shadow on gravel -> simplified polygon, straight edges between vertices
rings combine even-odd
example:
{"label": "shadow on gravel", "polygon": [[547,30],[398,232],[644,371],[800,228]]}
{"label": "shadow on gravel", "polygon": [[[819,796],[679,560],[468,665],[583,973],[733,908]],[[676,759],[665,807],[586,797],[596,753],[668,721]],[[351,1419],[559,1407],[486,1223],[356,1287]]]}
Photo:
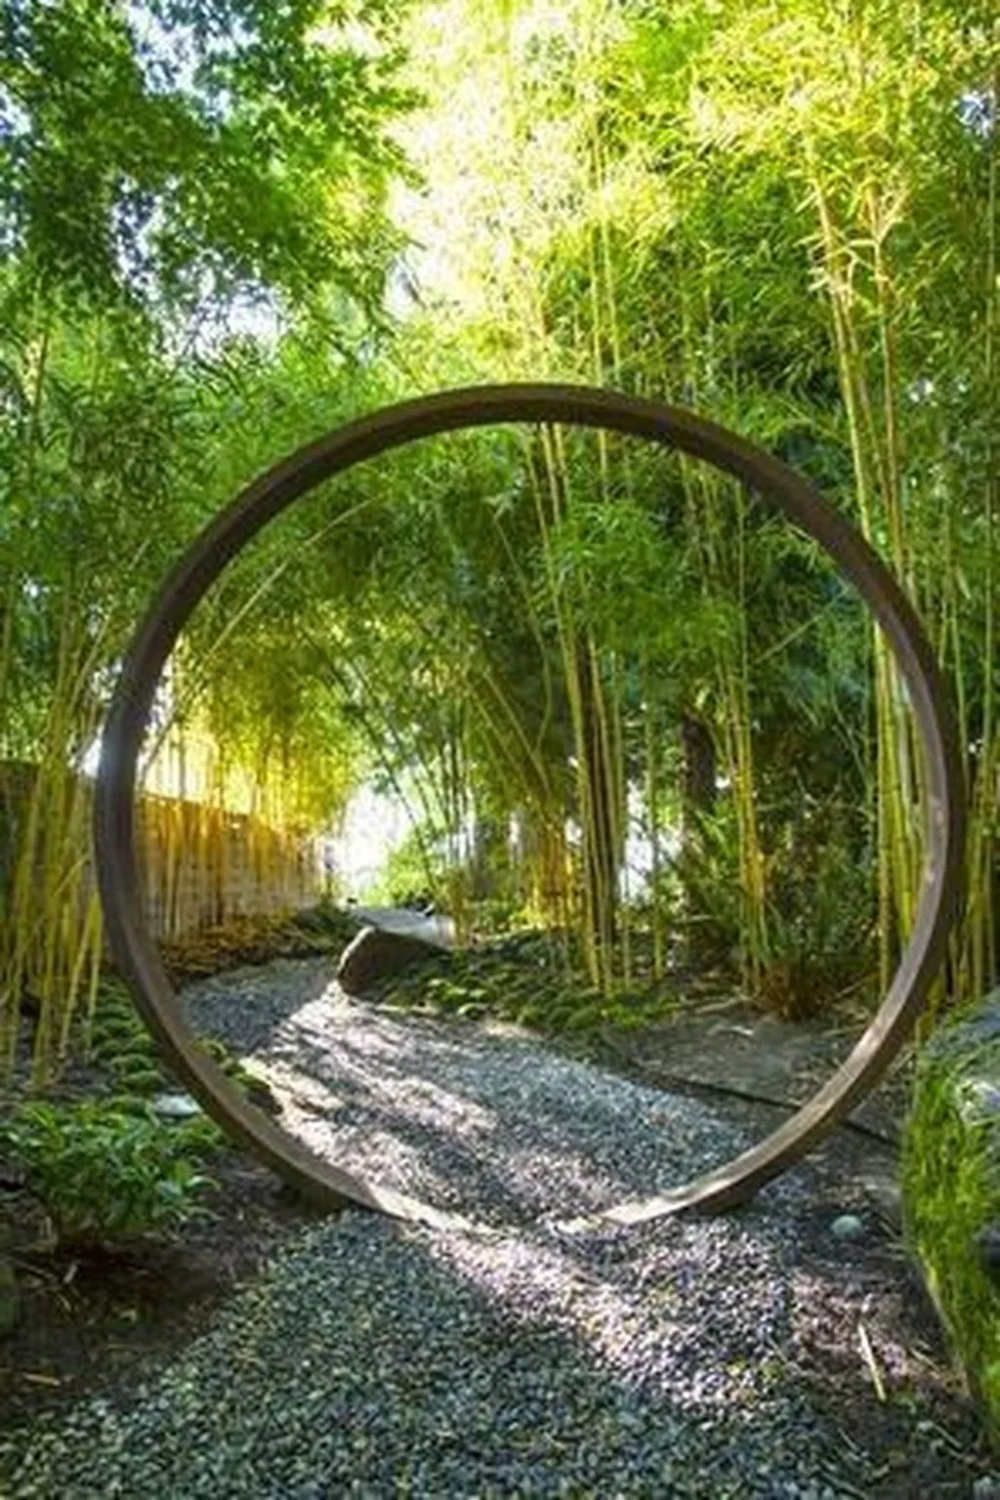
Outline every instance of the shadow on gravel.
{"label": "shadow on gravel", "polygon": [[[630,1231],[564,1236],[552,1222],[668,1186],[725,1158],[761,1133],[760,1111],[683,1101],[550,1054],[533,1038],[487,1036],[479,1026],[396,1015],[342,1001],[324,973],[311,971],[246,1026],[253,996],[241,1003],[239,1039],[283,1099],[286,1126],[320,1153],[366,1176],[493,1225],[493,1235],[437,1235],[375,1223],[369,1231],[383,1251],[399,1242],[401,1289],[385,1281],[379,1257],[364,1271],[358,1258],[339,1281],[339,1227],[329,1225],[325,1260],[342,1327],[366,1326],[364,1349],[317,1352],[318,1360],[335,1358],[343,1383],[327,1416],[350,1427],[361,1411],[371,1442],[330,1460],[325,1483],[378,1483],[383,1420],[366,1381],[378,1369],[386,1398],[413,1407],[414,1445],[434,1454],[428,1469],[414,1458],[415,1493],[472,1493],[456,1482],[558,1494],[553,1478],[630,1493],[795,1496],[776,1479],[811,1471],[837,1495],[965,1497],[979,1471],[977,1424],[949,1378],[934,1320],[915,1278],[835,1149],[766,1190],[751,1208],[723,1219],[667,1221]],[[858,1245],[833,1240],[829,1222],[847,1208],[863,1215],[867,1233]],[[879,1393],[861,1343],[862,1328],[883,1390]],[[440,1371],[434,1365],[438,1339],[452,1339]],[[566,1086],[586,1074],[585,1092]]]}
{"label": "shadow on gravel", "polygon": [[302,1007],[322,998],[332,984],[335,961],[331,956],[318,959],[277,959],[265,965],[249,965],[186,985],[179,993],[180,1009],[195,1034],[212,1036],[231,1043],[236,1050],[245,1053],[266,1049],[280,1031]]}
{"label": "shadow on gravel", "polygon": [[[655,1091],[547,1052],[539,1041],[345,1004],[329,989],[328,966],[293,964],[287,973],[249,971],[198,987],[193,1019],[255,1057],[281,1096],[289,1128],[332,1159],[494,1225],[490,1233],[435,1232],[352,1212],[309,1229],[272,1267],[221,1305],[211,1328],[122,1409],[80,1406],[54,1423],[55,1439],[19,1439],[26,1461],[0,1437],[0,1492],[37,1497],[136,1494],[251,1500],[312,1500],[342,1494],[688,1496],[801,1500],[805,1496],[965,1500],[982,1467],[975,1420],[950,1383],[933,1321],[899,1252],[835,1152],[797,1169],[738,1214],[568,1235],[554,1222],[705,1169],[760,1132],[760,1118]],[[829,1235],[830,1218],[848,1207],[864,1217],[865,1237],[845,1244]],[[862,1326],[881,1382],[880,1397],[858,1337]]]}
{"label": "shadow on gravel", "polygon": [[[816,1268],[809,1287],[833,1348],[837,1403],[823,1401],[811,1378],[818,1351],[803,1340],[796,1264],[773,1208],[726,1219],[673,1222],[567,1244],[537,1229],[489,1239],[427,1232],[352,1212],[311,1230],[265,1274],[233,1297],[204,1335],[126,1410],[78,1408],[64,1439],[24,1443],[24,1468],[0,1437],[0,1475],[13,1495],[156,1494],[224,1500],[312,1499],[338,1495],[606,1495],[799,1500],[809,1495],[895,1500],[908,1496],[965,1497],[977,1471],[967,1424],[946,1442],[956,1412],[936,1391],[903,1399],[894,1371],[891,1402],[875,1405],[861,1368],[849,1369],[855,1300]],[[922,1428],[912,1402],[924,1400]]]}
{"label": "shadow on gravel", "polygon": [[753,1132],[724,1126],[705,1106],[655,1093],[587,1065],[544,1053],[536,1039],[485,1034],[481,1028],[384,1015],[371,1008],[325,1000],[304,1006],[253,1058],[283,1103],[285,1126],[323,1156],[384,1185],[496,1225],[530,1222],[544,1215],[563,1218],[593,1212],[625,1198],[671,1186],[692,1168],[703,1170],[749,1142]]}

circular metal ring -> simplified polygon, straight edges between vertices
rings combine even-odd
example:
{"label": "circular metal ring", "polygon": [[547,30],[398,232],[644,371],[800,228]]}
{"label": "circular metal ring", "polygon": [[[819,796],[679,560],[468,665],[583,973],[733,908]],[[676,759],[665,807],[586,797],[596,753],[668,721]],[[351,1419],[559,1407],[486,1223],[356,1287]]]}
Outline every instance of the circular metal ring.
{"label": "circular metal ring", "polygon": [[195,1045],[142,914],[133,818],[137,764],[157,685],[171,649],[201,598],[236,554],[270,521],[317,484],[368,459],[424,437],[494,424],[561,423],[644,438],[705,461],[744,482],[818,543],[859,591],[887,638],[903,678],[925,751],[927,836],[923,887],[912,936],[884,1000],[855,1049],[811,1099],[771,1135],[718,1169],[663,1195],[626,1202],[599,1217],[618,1224],[632,1223],[689,1208],[718,1209],[740,1202],[804,1155],[873,1088],[912,1028],[943,956],[962,887],[964,804],[960,755],[947,692],[914,611],[874,551],[816,490],[787,466],[738,437],[684,410],[599,389],[545,384],[462,388],[403,403],[366,416],[306,446],[248,486],[198,537],[166,580],[133,641],[115,688],[103,736],[95,802],[95,835],[100,891],[112,952],[144,1019],[177,1073],[210,1114],[228,1133],[299,1191],[325,1206],[351,1201],[403,1217],[454,1223],[431,1207],[356,1177],[318,1157],[241,1097],[211,1058]]}

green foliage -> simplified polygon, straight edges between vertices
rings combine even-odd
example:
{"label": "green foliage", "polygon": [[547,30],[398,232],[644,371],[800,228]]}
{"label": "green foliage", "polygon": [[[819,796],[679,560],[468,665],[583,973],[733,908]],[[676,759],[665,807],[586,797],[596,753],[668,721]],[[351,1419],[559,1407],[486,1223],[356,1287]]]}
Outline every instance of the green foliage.
{"label": "green foliage", "polygon": [[434,830],[425,826],[411,829],[400,844],[389,853],[378,879],[364,894],[364,900],[370,904],[415,905],[440,898],[446,888],[448,865],[447,858],[439,847],[434,847]]}
{"label": "green foliage", "polygon": [[[127,991],[118,980],[104,980],[100,989],[90,1034],[89,1055],[106,1076],[110,1091],[122,1106],[141,1113],[149,1097],[170,1088],[170,1080],[161,1063],[154,1040],[138,1014]],[[294,956],[339,950],[356,930],[356,923],[345,922],[341,913],[321,909],[301,917],[302,924],[283,922],[269,924],[273,945],[253,957],[263,963],[288,953],[287,931],[291,926],[299,940],[293,949]],[[232,1084],[252,1102],[269,1099],[269,1090],[263,1080],[234,1053],[231,1047],[220,1039],[202,1036],[197,1043],[215,1061]],[[206,1117],[188,1122],[186,1139],[193,1143],[199,1140],[207,1147],[221,1145],[224,1138],[216,1125]],[[244,950],[237,962],[249,961]],[[274,941],[278,934],[287,941]]]}
{"label": "green foliage", "polygon": [[[809,797],[801,788],[784,818],[768,819],[767,879],[769,943],[752,994],[764,1007],[786,1021],[827,1014],[840,996],[873,981],[877,962],[871,891],[870,852],[858,844],[855,820],[834,805]],[[725,803],[713,815],[700,817],[696,833],[688,839],[662,880],[662,898],[671,909],[676,930],[683,935],[687,963],[738,972],[742,928],[740,878],[731,808]]]}
{"label": "green foliage", "polygon": [[[127,991],[118,980],[105,980],[100,988],[90,1034],[88,1057],[100,1067],[113,1101],[125,1111],[142,1116],[150,1097],[171,1089],[171,1079],[161,1063],[154,1040],[138,1014]],[[202,1036],[197,1043],[218,1065],[234,1087],[250,1101],[269,1109],[272,1095],[266,1083],[221,1040]],[[339,933],[332,946],[339,951],[344,928],[338,913],[327,914],[320,910],[304,923],[313,928],[311,939],[295,948],[295,954],[331,951],[330,927]],[[180,1126],[180,1138],[192,1148],[208,1150],[223,1146],[225,1138],[219,1128],[208,1116],[198,1116]],[[255,955],[258,961],[268,961],[288,949],[275,942],[269,950]],[[288,923],[270,924],[272,929],[287,932]],[[245,954],[237,961],[247,961]]]}
{"label": "green foliage", "polygon": [[[520,378],[585,380],[692,407],[755,440],[820,483],[897,570],[952,678],[962,743],[973,747],[970,899],[955,966],[963,994],[983,989],[996,967],[997,689],[997,39],[984,5],[886,5],[576,4],[393,6],[386,0],[148,0],[132,6],[0,0],[0,757],[44,768],[38,828],[3,866],[5,923],[0,930],[0,1067],[15,1056],[19,994],[41,996],[40,1048],[57,1052],[101,953],[96,918],[82,953],[65,937],[79,908],[85,815],[66,808],[66,774],[89,754],[130,629],[181,548],[230,495],[297,445],[359,412],[442,385]],[[883,981],[906,935],[919,889],[921,788],[905,703],[846,587],[783,519],[700,465],[628,439],[527,427],[450,435],[401,449],[328,484],[270,525],[201,603],[172,662],[162,715],[212,736],[269,817],[334,830],[355,787],[372,782],[403,800],[421,832],[390,863],[380,899],[434,892],[463,928],[543,923],[582,940],[570,969],[601,989],[603,1006],[647,979],[627,959],[649,923],[661,979],[676,952],[732,965],[781,1014],[824,1004],[870,971],[874,906]],[[686,817],[683,725],[704,725],[718,769],[716,834]],[[646,912],[626,890],[626,845],[638,824],[654,848]],[[120,1083],[151,1090],[156,1061],[120,1033]],[[520,996],[530,1015],[575,1016],[574,977],[564,998]],[[499,836],[470,853],[468,831],[492,824]],[[36,912],[34,871],[44,870],[45,912]],[[406,77],[428,92],[419,116]]]}
{"label": "green foliage", "polygon": [[109,1077],[114,1093],[137,1097],[147,1096],[163,1090],[167,1082],[153,1038],[136,1010],[127,989],[120,981],[105,979],[99,988],[89,1036],[89,1055]]}
{"label": "green foliage", "polygon": [[770,930],[772,944],[757,994],[767,1008],[786,1020],[828,1014],[840,995],[868,981],[871,989],[877,969],[874,916],[870,899],[870,868],[864,852],[849,847],[839,834],[835,817],[823,817],[823,807],[804,810],[797,825],[792,825],[783,846],[772,854],[771,887],[773,903]]}
{"label": "green foliage", "polygon": [[[154,1039],[137,1012],[125,987],[116,981],[105,981],[101,989],[91,1031],[89,1055],[107,1077],[112,1094],[141,1108],[141,1101],[170,1088],[170,1080],[161,1063]],[[215,1039],[202,1039],[200,1043],[236,1086],[246,1092],[258,1081],[227,1045]],[[210,1135],[217,1128],[206,1120],[205,1125]]]}
{"label": "green foliage", "polygon": [[[0,22],[0,761],[21,760],[37,769],[38,810],[19,830],[0,929],[0,1072],[14,1064],[21,996],[31,991],[43,1006],[35,1062],[37,1081],[47,1078],[100,963],[100,924],[83,880],[86,799],[66,791],[69,775],[91,752],[128,633],[179,549],[247,474],[316,431],[311,399],[322,392],[325,416],[343,359],[385,322],[382,301],[387,270],[399,242],[384,210],[388,186],[406,167],[386,127],[411,105],[398,80],[397,7],[366,0],[330,8],[322,1],[154,0],[125,7],[65,0],[1,0]],[[257,781],[278,780],[294,755],[313,778],[299,798],[312,816],[333,817],[343,804],[346,753],[305,754],[299,719],[315,714],[315,702],[302,693],[291,714],[283,700],[244,750]],[[299,390],[261,434],[260,392],[246,381],[258,337],[233,338],[230,325],[250,322],[267,352],[280,321],[310,326],[316,357],[308,395]],[[191,705],[177,693],[168,710],[183,718]],[[288,385],[269,365],[271,397]],[[252,412],[240,408],[240,377]]]}
{"label": "green foliage", "polygon": [[[269,1085],[250,1067],[234,1054],[230,1046],[217,1038],[203,1037],[198,1039],[198,1044],[218,1065],[229,1081],[249,1102],[267,1110],[271,1108],[273,1098]],[[205,1122],[210,1131],[217,1129],[210,1122]]]}
{"label": "green foliage", "polygon": [[215,1143],[199,1120],[165,1126],[150,1110],[136,1109],[133,1102],[110,1099],[63,1105],[39,1102],[22,1105],[0,1128],[0,1138],[23,1171],[28,1188],[44,1205],[61,1246],[77,1248],[121,1242],[147,1234],[173,1230],[200,1210],[200,1199],[211,1180],[194,1165]]}
{"label": "green foliage", "polygon": [[662,879],[663,892],[679,920],[690,958],[697,964],[713,964],[737,972],[741,937],[739,873],[736,840],[731,807],[727,804],[714,815],[703,815],[698,822],[697,829],[688,835],[670,869]]}
{"label": "green foliage", "polygon": [[[241,290],[282,289],[299,301],[335,279],[371,304],[390,235],[379,204],[386,174],[400,169],[401,157],[382,127],[410,102],[394,79],[399,59],[390,45],[364,52],[348,43],[346,30],[331,27],[323,0],[282,0],[266,8],[249,0],[157,0],[127,8],[62,0],[50,5],[6,0],[0,11],[0,75],[4,88],[5,129],[0,137],[0,218],[4,257],[26,269],[49,294],[58,286],[108,303],[127,295],[197,302]],[[341,21],[366,23],[372,36],[388,33],[388,7],[369,3],[338,7]],[[331,195],[338,201],[340,224],[333,234],[329,219]],[[381,236],[383,255],[372,253]]]}

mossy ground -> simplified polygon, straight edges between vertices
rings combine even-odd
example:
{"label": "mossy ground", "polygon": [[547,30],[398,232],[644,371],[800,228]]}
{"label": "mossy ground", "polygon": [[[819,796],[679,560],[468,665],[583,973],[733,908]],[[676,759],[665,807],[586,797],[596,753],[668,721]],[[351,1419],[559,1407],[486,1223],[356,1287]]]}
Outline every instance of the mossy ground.
{"label": "mossy ground", "polygon": [[446,952],[385,978],[369,990],[368,997],[381,1002],[462,1019],[490,1018],[526,1026],[545,1034],[587,1031],[606,1024],[637,1029],[669,1018],[682,1004],[675,981],[653,980],[640,962],[633,984],[618,986],[610,996],[589,985],[582,973],[582,959],[571,951],[569,940],[530,931],[489,941],[477,947]]}

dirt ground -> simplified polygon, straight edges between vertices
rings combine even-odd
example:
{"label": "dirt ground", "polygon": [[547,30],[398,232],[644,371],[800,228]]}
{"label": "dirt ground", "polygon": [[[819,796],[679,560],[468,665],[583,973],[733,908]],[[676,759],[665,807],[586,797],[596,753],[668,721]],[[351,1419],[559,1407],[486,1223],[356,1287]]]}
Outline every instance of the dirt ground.
{"label": "dirt ground", "polygon": [[0,1220],[9,1219],[22,1310],[14,1330],[0,1341],[0,1427],[12,1427],[43,1409],[71,1403],[88,1393],[124,1399],[139,1394],[145,1377],[204,1326],[213,1309],[315,1215],[280,1186],[269,1171],[226,1149],[207,1168],[218,1184],[206,1198],[206,1217],[192,1220],[174,1237],[153,1238],[121,1254],[82,1258],[31,1248],[44,1234],[43,1216],[9,1186],[0,1202]]}

